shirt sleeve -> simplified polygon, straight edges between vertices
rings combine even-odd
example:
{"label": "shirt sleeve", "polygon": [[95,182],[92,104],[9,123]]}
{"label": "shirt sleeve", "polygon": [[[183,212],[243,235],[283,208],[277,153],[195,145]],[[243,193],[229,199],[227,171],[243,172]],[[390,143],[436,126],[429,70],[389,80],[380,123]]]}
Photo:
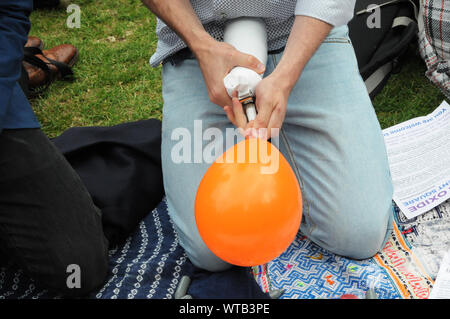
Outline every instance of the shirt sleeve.
{"label": "shirt sleeve", "polygon": [[296,5],[295,14],[307,16],[319,19],[332,25],[336,27],[338,26],[345,25],[353,18],[355,5],[356,0],[298,0]]}
{"label": "shirt sleeve", "polygon": [[1,0],[0,3],[0,132],[2,128],[4,117],[9,107],[14,88],[21,74],[21,62],[23,58],[23,48],[26,42],[28,33],[30,28],[30,23],[28,17],[32,9],[32,0]]}

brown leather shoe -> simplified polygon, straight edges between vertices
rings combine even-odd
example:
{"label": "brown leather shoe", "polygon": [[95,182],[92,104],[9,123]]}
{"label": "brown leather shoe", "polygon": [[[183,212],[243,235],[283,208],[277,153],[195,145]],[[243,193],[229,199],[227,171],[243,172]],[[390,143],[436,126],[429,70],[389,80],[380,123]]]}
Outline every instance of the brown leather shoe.
{"label": "brown leather shoe", "polygon": [[59,62],[65,63],[71,67],[76,63],[78,56],[78,52],[77,48],[72,45],[68,44],[62,44],[48,50],[44,50],[43,52],[45,56],[49,55],[53,55],[55,58],[51,58],[50,56],[48,57]]}
{"label": "brown leather shoe", "polygon": [[67,44],[63,44],[50,49],[42,51],[42,54],[36,54],[35,57],[42,61],[45,65],[39,65],[35,63],[24,61],[24,66],[29,78],[29,88],[35,88],[47,84],[56,79],[60,79],[68,75],[72,75],[70,68],[74,65],[78,57],[78,50],[73,45]]}
{"label": "brown leather shoe", "polygon": [[25,47],[34,47],[38,48],[42,50],[44,47],[44,43],[40,38],[33,36],[28,36],[28,39],[25,45]]}

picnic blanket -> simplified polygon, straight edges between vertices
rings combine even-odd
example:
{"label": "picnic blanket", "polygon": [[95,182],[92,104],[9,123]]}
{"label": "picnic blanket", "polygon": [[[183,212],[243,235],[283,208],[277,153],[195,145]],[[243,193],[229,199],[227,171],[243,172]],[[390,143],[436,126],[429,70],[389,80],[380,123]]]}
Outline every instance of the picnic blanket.
{"label": "picnic blanket", "polygon": [[[214,274],[199,270],[192,265],[179,244],[178,239],[168,215],[166,202],[164,200],[140,222],[137,230],[119,248],[110,251],[110,273],[103,287],[91,294],[88,298],[99,299],[145,298],[166,299],[174,298],[175,292],[182,276],[187,275],[193,279],[187,293],[194,298],[267,298],[262,292],[272,289],[285,289],[280,299],[296,299],[339,298],[345,294],[352,294],[362,299],[370,288],[375,291],[379,299],[428,298],[443,253],[450,248],[450,201],[445,202],[431,211],[412,220],[407,220],[397,208],[394,223],[394,232],[382,251],[371,259],[356,261],[335,255],[314,244],[300,233],[290,247],[280,256],[268,264],[251,269],[239,267],[235,267],[226,272]],[[0,298],[23,299],[62,298],[38,286],[18,268],[2,266],[0,270]]]}
{"label": "picnic blanket", "polygon": [[[220,273],[211,273],[197,268],[189,261],[179,243],[178,238],[168,214],[165,199],[140,222],[134,234],[127,238],[123,245],[109,252],[109,274],[103,286],[97,291],[92,292],[87,298],[96,299],[169,299],[175,298],[175,293],[180,281],[183,276],[189,276],[191,280],[187,293],[196,299],[219,298],[247,299],[251,298],[266,299],[270,297],[258,287],[249,268],[235,267]],[[31,279],[25,275],[23,271],[13,265],[5,266],[0,264],[0,299],[58,299],[62,297],[41,287]]]}
{"label": "picnic blanket", "polygon": [[434,209],[409,221],[396,206],[395,211],[394,230],[382,251],[370,259],[358,261],[349,259],[335,255],[314,244],[307,238],[299,234],[291,246],[279,257],[264,267],[256,267],[254,272],[255,278],[263,290],[278,289],[285,289],[284,294],[279,298],[294,299],[339,298],[345,294],[354,295],[359,298],[365,298],[366,292],[370,289],[374,290],[379,299],[428,299],[439,268],[440,263],[446,251],[450,250],[450,201],[446,201]]}

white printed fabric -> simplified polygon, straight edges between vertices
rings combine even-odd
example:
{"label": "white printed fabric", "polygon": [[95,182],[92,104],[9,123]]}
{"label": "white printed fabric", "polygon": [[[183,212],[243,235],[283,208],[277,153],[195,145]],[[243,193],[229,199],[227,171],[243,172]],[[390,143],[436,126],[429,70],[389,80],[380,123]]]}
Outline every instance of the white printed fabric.
{"label": "white printed fabric", "polygon": [[[295,15],[303,15],[317,18],[336,26],[346,24],[353,16],[355,0],[323,0],[319,1],[303,0],[266,0],[262,1],[240,0],[190,0],[193,8],[207,32],[214,38],[219,41],[223,41],[223,32],[226,21],[240,17],[259,17],[263,19],[267,27],[268,39],[268,47],[270,51],[279,49],[284,47],[287,41],[290,31],[292,27]],[[157,19],[156,33],[158,37],[158,42],[156,51],[150,59],[150,64],[155,67],[159,65],[163,60],[181,49],[186,47],[186,45],[177,34],[173,31],[161,20]]]}
{"label": "white printed fabric", "polygon": [[[173,299],[184,275],[192,279],[187,292],[194,298],[227,298],[224,296],[230,296],[237,299],[257,298],[263,295],[253,278],[250,269],[236,267],[224,272],[213,274],[195,267],[189,260],[180,244],[173,224],[169,216],[166,198],[141,221],[134,233],[119,248],[109,251],[109,272],[102,287],[85,297],[91,299]],[[58,299],[62,297],[45,289],[26,275],[23,271],[13,264],[4,264],[0,257],[0,299]]]}
{"label": "white printed fabric", "polygon": [[441,261],[447,251],[450,251],[450,200],[447,201],[428,212],[426,214],[420,215],[412,219],[408,219],[402,214],[398,214],[398,225],[403,229],[402,233],[410,245],[412,250],[421,260],[431,277],[435,278],[439,270]]}
{"label": "white printed fabric", "polygon": [[421,0],[421,5],[419,17],[419,46],[420,54],[427,66],[426,76],[450,99],[450,66],[449,62],[450,58],[450,1],[446,0]]}
{"label": "white printed fabric", "polygon": [[[89,298],[98,299],[172,299],[181,278],[192,271],[192,267],[185,254],[183,249],[179,244],[177,236],[167,212],[167,206],[164,199],[140,224],[134,235],[130,236],[122,246],[109,252],[109,274],[103,286],[99,290],[92,293]],[[23,273],[23,271],[14,267],[15,266],[0,266],[0,299],[57,299],[61,297],[41,287]]]}

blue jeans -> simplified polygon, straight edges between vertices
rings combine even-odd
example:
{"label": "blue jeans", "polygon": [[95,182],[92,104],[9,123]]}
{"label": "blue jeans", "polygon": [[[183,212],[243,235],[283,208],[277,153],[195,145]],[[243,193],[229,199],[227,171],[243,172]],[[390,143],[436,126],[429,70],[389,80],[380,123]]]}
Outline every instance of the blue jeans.
{"label": "blue jeans", "polygon": [[[392,222],[392,200],[393,188],[381,129],[363,81],[359,74],[353,47],[348,36],[348,27],[335,27],[306,66],[288,101],[287,111],[279,141],[280,150],[296,173],[303,194],[303,217],[300,230],[303,234],[322,247],[336,254],[355,259],[363,259],[371,257],[379,251],[390,233]],[[197,187],[210,164],[204,161],[196,163],[178,163],[173,161],[172,151],[178,140],[172,139],[172,132],[177,128],[185,128],[194,135],[194,120],[202,120],[202,130],[214,127],[223,131],[234,126],[228,120],[223,109],[211,103],[198,63],[195,59],[188,59],[175,66],[167,62],[163,67],[163,95],[164,101],[163,116],[162,159],[164,180],[169,212],[177,230],[180,242],[194,265],[212,271],[220,271],[230,266],[215,256],[202,241],[195,224],[194,205]],[[266,74],[270,74],[280,61],[282,53],[269,55]],[[212,142],[203,140],[203,146]]]}

